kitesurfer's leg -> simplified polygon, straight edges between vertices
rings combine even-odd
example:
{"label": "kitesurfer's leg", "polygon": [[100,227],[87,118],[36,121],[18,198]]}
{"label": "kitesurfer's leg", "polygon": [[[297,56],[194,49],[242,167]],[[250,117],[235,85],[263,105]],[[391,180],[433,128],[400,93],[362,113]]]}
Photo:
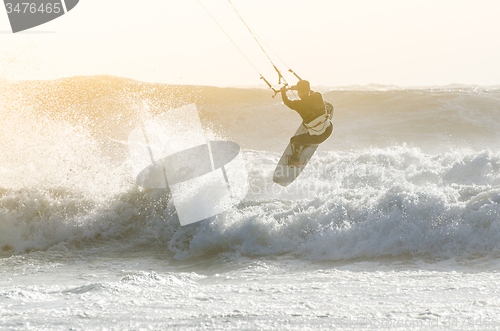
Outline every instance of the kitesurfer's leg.
{"label": "kitesurfer's leg", "polygon": [[290,157],[290,161],[296,166],[300,166],[300,155],[305,147],[312,145],[317,145],[323,142],[332,134],[333,130],[333,125],[329,125],[329,126],[323,134],[319,135],[311,135],[308,133],[303,134],[292,137],[290,140],[292,150],[292,154]]}
{"label": "kitesurfer's leg", "polygon": [[307,136],[311,136],[307,133],[305,134],[295,136],[290,139],[292,154],[290,157],[290,163],[294,164],[296,166],[300,166],[300,155],[302,151],[306,144],[302,143],[307,141],[308,140]]}
{"label": "kitesurfer's leg", "polygon": [[290,143],[292,144],[292,151],[293,149],[293,145],[299,146],[316,145],[317,145],[323,142],[332,134],[333,130],[333,125],[329,125],[325,131],[325,132],[320,135],[310,135],[309,133],[305,133],[300,135],[294,136],[290,139]]}
{"label": "kitesurfer's leg", "polygon": [[304,144],[317,145],[322,143],[332,134],[333,130],[333,125],[329,125],[325,131],[325,132],[320,135],[309,135],[308,139],[305,141],[303,141]]}

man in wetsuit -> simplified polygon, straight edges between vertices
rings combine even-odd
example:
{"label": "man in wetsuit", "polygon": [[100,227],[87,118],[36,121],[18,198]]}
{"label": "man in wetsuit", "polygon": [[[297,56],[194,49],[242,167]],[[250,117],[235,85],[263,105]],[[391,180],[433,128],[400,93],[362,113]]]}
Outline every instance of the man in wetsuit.
{"label": "man in wetsuit", "polygon": [[294,110],[302,117],[304,126],[307,130],[306,133],[294,136],[290,140],[292,151],[292,155],[287,163],[290,165],[292,164],[297,167],[301,166],[300,154],[304,146],[319,144],[325,141],[331,134],[333,130],[333,126],[330,120],[329,115],[326,110],[324,101],[321,93],[310,90],[310,85],[308,81],[304,80],[300,80],[296,85],[290,88],[297,91],[300,100],[289,100],[286,94],[287,87],[282,87],[280,91],[285,105]]}

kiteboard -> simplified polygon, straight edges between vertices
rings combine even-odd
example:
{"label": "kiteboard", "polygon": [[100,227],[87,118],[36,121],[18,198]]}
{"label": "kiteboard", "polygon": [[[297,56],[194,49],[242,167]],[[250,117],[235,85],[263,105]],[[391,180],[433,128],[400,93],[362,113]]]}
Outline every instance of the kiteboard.
{"label": "kiteboard", "polygon": [[[310,145],[303,148],[300,154],[301,166],[295,166],[292,164],[288,164],[287,160],[292,154],[292,148],[290,143],[289,143],[278,163],[274,172],[273,181],[278,184],[285,187],[287,186],[295,180],[306,166],[318,147],[320,145]],[[334,113],[333,106],[329,103],[325,102],[326,109],[329,115],[330,121]],[[306,133],[307,130],[303,124],[301,124],[294,135],[295,136]]]}

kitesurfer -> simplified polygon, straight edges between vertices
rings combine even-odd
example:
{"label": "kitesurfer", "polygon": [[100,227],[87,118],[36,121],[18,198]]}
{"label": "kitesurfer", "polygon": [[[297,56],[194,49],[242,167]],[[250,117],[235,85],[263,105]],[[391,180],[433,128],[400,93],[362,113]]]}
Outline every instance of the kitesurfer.
{"label": "kitesurfer", "polygon": [[307,130],[306,133],[294,136],[290,140],[293,155],[289,157],[288,164],[292,164],[297,167],[301,166],[300,154],[305,146],[319,144],[325,141],[331,134],[333,130],[333,126],[328,113],[321,93],[310,90],[310,83],[305,80],[301,80],[289,89],[298,91],[299,100],[289,100],[286,94],[288,89],[285,85],[280,90],[284,104],[298,113],[302,117],[304,126]]}

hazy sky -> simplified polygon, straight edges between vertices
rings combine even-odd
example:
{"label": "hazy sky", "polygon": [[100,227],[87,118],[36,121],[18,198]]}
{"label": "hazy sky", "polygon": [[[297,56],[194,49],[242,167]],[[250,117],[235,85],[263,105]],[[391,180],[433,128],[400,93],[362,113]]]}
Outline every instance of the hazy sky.
{"label": "hazy sky", "polygon": [[[421,86],[454,84],[500,85],[500,0],[309,0],[231,0],[239,12],[256,33],[295,71],[314,85],[334,86],[380,84],[407,86]],[[151,82],[229,86],[260,85],[259,75],[212,20],[196,0],[169,1],[165,0],[133,1],[125,0],[80,0],[79,4],[71,11],[58,19],[22,33],[12,35],[6,11],[0,7],[0,78],[15,79],[48,79],[80,75],[110,74]],[[200,0],[218,20],[264,76],[277,86],[277,75],[248,32],[223,0]],[[275,60],[276,64],[286,71],[281,61]]]}

